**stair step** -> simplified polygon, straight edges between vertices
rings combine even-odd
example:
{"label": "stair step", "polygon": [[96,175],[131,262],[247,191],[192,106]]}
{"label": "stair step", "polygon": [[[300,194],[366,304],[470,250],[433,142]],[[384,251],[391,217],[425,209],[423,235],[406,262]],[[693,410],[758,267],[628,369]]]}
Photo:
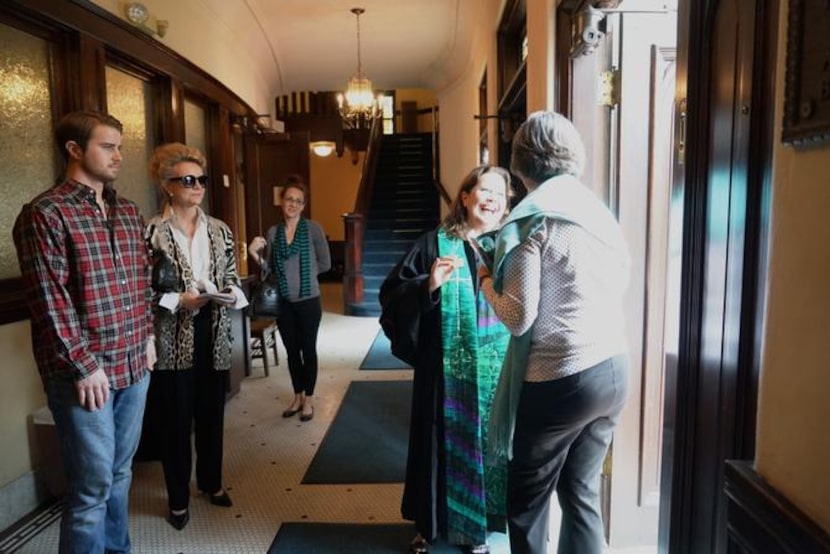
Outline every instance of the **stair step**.
{"label": "stair step", "polygon": [[383,240],[387,239],[392,240],[407,240],[412,242],[426,231],[423,229],[391,229],[385,228],[373,229],[369,228],[364,233],[364,239],[373,240]]}
{"label": "stair step", "polygon": [[387,265],[390,269],[405,255],[406,251],[399,252],[383,251],[369,251],[371,252],[364,251],[363,256],[363,263],[366,264],[370,263],[375,264],[375,263]]}
{"label": "stair step", "polygon": [[396,232],[402,231],[421,230],[430,229],[436,226],[438,222],[436,218],[424,217],[405,217],[400,218],[380,218],[368,220],[367,229],[391,229]]}
{"label": "stair step", "polygon": [[[372,290],[374,289],[379,290],[382,284],[385,280],[388,273],[387,271],[387,275],[363,275],[364,289]],[[394,267],[393,265],[390,269],[390,272]]]}
{"label": "stair step", "polygon": [[380,304],[376,302],[371,303],[351,303],[346,306],[346,315],[361,317],[376,317],[380,316],[381,312]]}
{"label": "stair step", "polygon": [[384,198],[410,196],[431,193],[437,197],[437,193],[431,181],[419,180],[412,180],[413,181],[386,182],[381,184],[377,188],[373,189],[373,197]]}
{"label": "stair step", "polygon": [[376,207],[383,209],[397,208],[406,209],[412,208],[423,209],[438,208],[437,195],[430,195],[423,191],[422,194],[412,195],[386,195],[374,199],[370,206],[370,211]]}
{"label": "stair step", "polygon": [[349,315],[380,315],[380,308],[378,297],[379,289],[389,273],[406,253],[416,239],[428,230],[435,228],[440,220],[440,198],[433,184],[433,152],[432,135],[427,133],[401,135],[383,135],[381,144],[369,212],[364,233],[363,256],[361,271],[363,276],[363,301],[345,307]]}

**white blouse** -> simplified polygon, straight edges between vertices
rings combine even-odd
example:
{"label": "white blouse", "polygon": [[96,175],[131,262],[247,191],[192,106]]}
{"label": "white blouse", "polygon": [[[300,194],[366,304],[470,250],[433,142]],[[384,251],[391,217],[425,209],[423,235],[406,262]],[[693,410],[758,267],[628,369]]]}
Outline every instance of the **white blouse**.
{"label": "white blouse", "polygon": [[[170,226],[177,245],[184,254],[193,274],[193,280],[189,286],[189,290],[212,293],[218,292],[218,286],[210,280],[210,246],[207,228],[207,218],[204,212],[200,209],[196,228],[192,240],[174,224]],[[165,293],[160,300],[159,304],[174,313],[179,309],[179,293]],[[232,309],[241,309],[249,305],[242,290],[235,286],[230,286],[231,292],[236,298],[236,302],[229,307]],[[175,217],[171,212],[170,217]]]}

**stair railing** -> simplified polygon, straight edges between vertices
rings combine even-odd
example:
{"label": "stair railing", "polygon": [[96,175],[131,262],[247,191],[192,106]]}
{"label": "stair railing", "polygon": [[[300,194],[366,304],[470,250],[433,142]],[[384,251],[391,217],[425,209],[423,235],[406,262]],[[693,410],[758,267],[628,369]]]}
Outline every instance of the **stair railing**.
{"label": "stair railing", "polygon": [[452,199],[448,192],[440,181],[440,162],[438,136],[438,107],[434,105],[431,109],[432,119],[432,128],[431,132],[432,136],[432,176],[433,184],[442,199],[447,206],[451,205]]}
{"label": "stair railing", "polygon": [[354,209],[351,213],[343,214],[345,230],[345,257],[343,283],[344,299],[344,313],[349,314],[349,305],[362,303],[364,289],[362,268],[363,246],[363,241],[366,225],[366,217],[368,213],[374,184],[383,126],[381,118],[377,117],[372,120],[367,150],[363,162],[359,187]]}

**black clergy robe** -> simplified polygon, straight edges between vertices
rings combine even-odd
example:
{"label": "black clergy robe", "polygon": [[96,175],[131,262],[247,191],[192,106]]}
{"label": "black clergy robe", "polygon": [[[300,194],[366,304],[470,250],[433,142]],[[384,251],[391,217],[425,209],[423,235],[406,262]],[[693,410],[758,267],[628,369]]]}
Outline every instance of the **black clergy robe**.
{"label": "black clergy robe", "polygon": [[[428,288],[430,270],[434,261],[438,256],[437,229],[423,234],[388,275],[381,287],[379,295],[382,308],[381,323],[393,346],[393,353],[397,353],[395,348],[396,336],[414,341],[414,348],[404,348],[405,360],[414,366],[413,392],[406,473],[401,511],[403,519],[414,521],[419,533],[427,540],[446,535],[446,509],[443,407],[444,393],[440,289],[430,294]],[[475,254],[465,242],[466,257],[477,289]]]}

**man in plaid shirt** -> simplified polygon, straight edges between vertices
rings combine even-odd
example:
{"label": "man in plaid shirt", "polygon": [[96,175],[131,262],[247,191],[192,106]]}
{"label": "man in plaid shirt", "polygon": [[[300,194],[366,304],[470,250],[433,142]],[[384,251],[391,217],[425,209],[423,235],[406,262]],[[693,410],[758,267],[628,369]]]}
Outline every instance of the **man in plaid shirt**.
{"label": "man in plaid shirt", "polygon": [[131,479],[131,463],[139,441],[149,378],[147,371],[155,364],[149,279],[149,261],[143,239],[144,222],[135,203],[118,196],[112,186],[121,164],[122,125],[115,117],[96,112],[73,112],[64,117],[55,129],[55,139],[67,165],[64,179],[25,205],[15,223],[13,234],[30,313],[33,351],[56,426],[67,485],[60,537],[60,553],[118,553],[131,551],[128,530],[128,496]]}

